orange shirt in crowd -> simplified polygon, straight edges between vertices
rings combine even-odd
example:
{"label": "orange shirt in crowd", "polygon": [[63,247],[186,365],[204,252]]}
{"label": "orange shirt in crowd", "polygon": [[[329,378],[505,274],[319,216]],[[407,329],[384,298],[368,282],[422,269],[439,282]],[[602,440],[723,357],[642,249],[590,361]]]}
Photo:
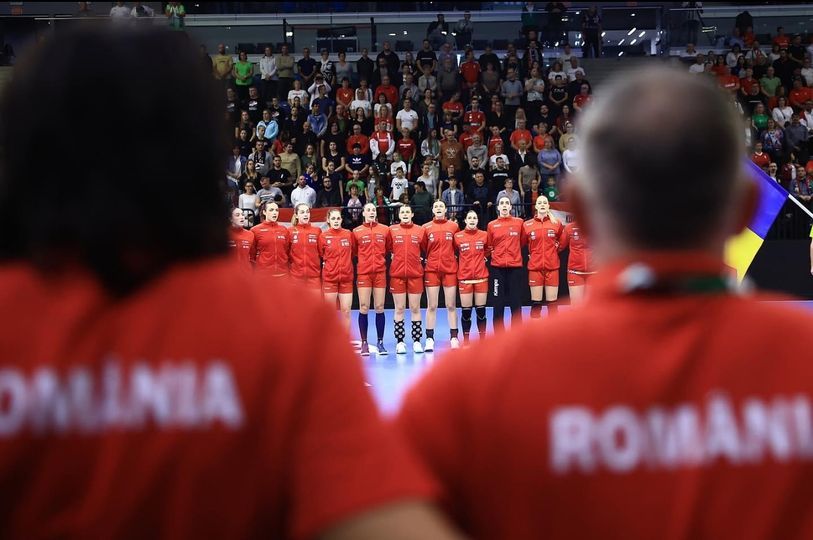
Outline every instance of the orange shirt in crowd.
{"label": "orange shirt in crowd", "polygon": [[254,257],[256,252],[254,233],[241,227],[231,227],[229,238],[229,247],[239,264],[241,269],[251,271],[253,268]]}
{"label": "orange shirt in crowd", "polygon": [[445,490],[446,510],[471,539],[672,538],[813,538],[813,498],[809,497],[813,456],[813,354],[798,341],[813,325],[810,312],[735,294],[697,289],[695,293],[627,292],[649,270],[666,283],[699,276],[725,276],[724,262],[697,251],[646,255],[602,268],[585,303],[556,317],[530,323],[446,356],[407,394],[397,423]]}
{"label": "orange shirt in crowd", "polygon": [[512,133],[509,139],[512,146],[518,148],[520,140],[525,140],[528,148],[532,145],[533,137],[530,131],[526,129],[515,129]]}
{"label": "orange shirt in crowd", "polygon": [[488,244],[493,251],[491,261],[492,266],[504,268],[509,267],[523,267],[522,247],[526,244],[527,240],[524,234],[524,224],[522,219],[515,217],[499,217],[487,224]]}
{"label": "orange shirt in crowd", "polygon": [[535,152],[540,152],[544,147],[545,141],[550,140],[551,144],[555,146],[553,138],[550,134],[546,133],[544,134],[536,135],[533,140],[533,148]]}
{"label": "orange shirt in crowd", "polygon": [[[369,394],[365,390],[362,370],[332,309],[280,285],[269,295],[246,294],[268,287],[259,277],[240,273],[231,256],[175,266],[124,300],[111,297],[86,273],[44,276],[21,264],[0,266],[0,297],[5,307],[0,328],[0,395],[2,399],[0,459],[0,520],[4,536],[12,538],[147,538],[228,538],[233,537],[310,538],[370,508],[409,498],[424,498],[434,491],[397,439],[382,424]],[[319,328],[319,339],[291,340],[291,328]]]}
{"label": "orange shirt in crowd", "polygon": [[788,49],[790,44],[790,38],[786,35],[781,36],[777,35],[772,41],[773,44],[778,45],[780,49]]}
{"label": "orange shirt in crowd", "polygon": [[353,263],[352,259],[356,251],[356,242],[353,233],[345,229],[334,230],[329,229],[320,235],[318,243],[320,255],[324,262],[322,273],[322,279],[326,282],[347,282],[353,280]]}
{"label": "orange shirt in crowd", "polygon": [[392,258],[390,268],[390,276],[401,278],[408,278],[423,277],[424,269],[421,260],[422,253],[426,252],[427,236],[426,229],[413,223],[406,225],[400,223],[391,226],[390,231],[392,239]]}
{"label": "orange shirt in crowd", "polygon": [[322,232],[320,228],[314,226],[310,224],[299,224],[295,225],[290,228],[290,270],[291,276],[299,278],[315,278],[320,276],[321,266],[318,244],[319,238]]}
{"label": "orange shirt in crowd", "polygon": [[583,231],[577,223],[574,221],[565,225],[561,240],[560,250],[569,249],[568,263],[567,267],[568,271],[581,272],[593,272],[592,254]]}
{"label": "orange shirt in crowd", "polygon": [[387,97],[387,102],[394,107],[396,106],[399,101],[398,96],[398,89],[394,85],[390,84],[386,85],[380,84],[376,89],[374,93],[374,103],[379,103],[379,95],[383,94]]}
{"label": "orange shirt in crowd", "polygon": [[489,273],[486,265],[486,256],[490,250],[488,242],[488,232],[478,229],[472,231],[468,229],[464,229],[454,235],[454,243],[457,250],[459,259],[458,270],[458,280],[467,280],[484,279],[489,277]]}
{"label": "orange shirt in crowd", "polygon": [[537,217],[524,222],[524,235],[527,240],[529,258],[526,269],[535,271],[548,270],[557,270],[560,266],[559,252],[560,248],[560,242],[564,227],[560,220],[554,223],[546,216],[541,220]]}
{"label": "orange shirt in crowd", "polygon": [[357,255],[357,274],[362,275],[386,272],[386,254],[392,250],[392,239],[389,227],[376,222],[358,225],[353,231],[356,243]]}
{"label": "orange shirt in crowd", "polygon": [[254,258],[257,271],[274,275],[288,274],[289,268],[289,253],[291,237],[288,228],[276,222],[265,221],[250,229],[255,237],[256,254]]}
{"label": "orange shirt in crowd", "polygon": [[457,260],[455,257],[454,236],[459,230],[459,226],[456,222],[445,219],[439,220],[436,219],[424,225],[427,234],[426,249],[426,269],[424,270],[444,274],[456,274],[458,265]]}

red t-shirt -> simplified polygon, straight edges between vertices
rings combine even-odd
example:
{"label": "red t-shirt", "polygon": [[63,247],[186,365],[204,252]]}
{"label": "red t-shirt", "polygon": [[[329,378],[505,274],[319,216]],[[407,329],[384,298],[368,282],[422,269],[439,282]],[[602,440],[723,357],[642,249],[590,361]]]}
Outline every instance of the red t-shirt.
{"label": "red t-shirt", "polygon": [[458,275],[458,280],[468,280],[485,279],[489,277],[489,273],[486,264],[486,256],[490,249],[488,242],[488,232],[477,229],[473,231],[467,229],[454,234],[454,243],[459,256]]}
{"label": "red t-shirt", "polygon": [[254,234],[250,231],[242,228],[231,227],[230,232],[229,245],[235,258],[239,263],[241,269],[248,271],[253,270],[253,258],[256,251]]}
{"label": "red t-shirt", "polygon": [[579,273],[593,272],[592,252],[585,237],[584,233],[578,224],[574,221],[565,226],[561,239],[560,250],[569,249],[568,263],[567,267],[568,271],[581,272]]}
{"label": "red t-shirt", "polygon": [[488,238],[487,243],[493,251],[491,262],[492,266],[499,267],[521,267],[523,262],[521,249],[526,243],[523,220],[516,217],[499,217],[489,223],[487,227]]}
{"label": "red t-shirt", "polygon": [[771,161],[770,156],[764,152],[760,154],[752,153],[751,157],[751,161],[757,165],[761,167],[765,167],[769,165]]}
{"label": "red t-shirt", "polygon": [[793,107],[798,109],[802,109],[806,101],[813,98],[813,93],[809,87],[804,87],[797,89],[793,89],[789,92],[788,97],[789,104]]}
{"label": "red t-shirt", "polygon": [[592,101],[592,96],[588,94],[588,95],[579,94],[574,97],[573,101],[576,106],[577,104],[580,108],[584,107]]}
{"label": "red t-shirt", "polygon": [[434,220],[424,225],[427,235],[427,243],[426,250],[427,254],[426,263],[426,271],[430,271],[447,274],[453,274],[457,272],[458,264],[455,257],[454,240],[454,236],[459,230],[459,226],[456,222],[443,219],[442,221]]}
{"label": "red t-shirt", "polygon": [[390,230],[387,226],[374,222],[374,223],[359,225],[353,231],[356,242],[358,256],[357,267],[357,274],[362,275],[382,272],[386,272],[386,254],[392,250],[392,240]]}
{"label": "red t-shirt", "polygon": [[354,98],[354,91],[351,87],[346,89],[341,87],[336,90],[336,101],[348,107],[349,107],[352,102]]}
{"label": "red t-shirt", "polygon": [[524,234],[527,239],[529,258],[527,266],[528,270],[540,271],[545,270],[556,270],[560,267],[559,250],[560,241],[564,227],[560,221],[554,223],[546,216],[542,221],[536,217],[524,223]]}
{"label": "red t-shirt", "polygon": [[729,90],[737,88],[739,84],[739,79],[737,76],[729,74],[722,74],[718,76],[718,82],[719,86],[725,89]]}
{"label": "red t-shirt", "polygon": [[391,84],[387,85],[379,85],[376,89],[374,95],[374,102],[378,103],[379,95],[383,93],[387,98],[388,103],[394,107],[398,102],[398,91],[396,87]]}
{"label": "red t-shirt", "polygon": [[515,129],[512,133],[510,137],[510,143],[515,147],[519,148],[519,141],[525,140],[529,149],[533,141],[533,137],[530,131],[526,129]]}
{"label": "red t-shirt", "polygon": [[318,243],[322,230],[310,224],[304,225],[300,224],[291,227],[290,232],[291,241],[290,252],[290,272],[293,277],[304,278],[312,278],[320,276],[321,266]]}
{"label": "red t-shirt", "polygon": [[481,111],[469,111],[464,114],[463,119],[464,125],[467,131],[474,132],[482,129],[485,124],[485,114]]}
{"label": "red t-shirt", "polygon": [[288,228],[278,223],[266,221],[254,226],[251,230],[255,237],[256,254],[254,258],[256,265],[256,271],[276,275],[288,273],[290,241],[290,232]]}
{"label": "red t-shirt", "polygon": [[268,288],[262,278],[241,273],[230,256],[175,266],[136,293],[122,299],[113,298],[85,273],[43,276],[22,265],[0,266],[0,298],[4,308],[0,333],[0,395],[3,403],[0,424],[0,524],[8,538],[230,538],[234,537],[311,538],[353,516],[401,498],[425,498],[433,490],[395,435],[386,430],[364,385],[361,367],[333,310],[278,283],[268,295],[255,294]]}
{"label": "red t-shirt", "polygon": [[[556,317],[536,321],[445,356],[407,395],[397,423],[445,489],[448,513],[471,539],[608,538],[813,538],[813,500],[810,496],[810,475],[813,470],[813,361],[798,339],[813,327],[810,311],[732,294],[659,295],[623,293],[619,282],[627,263],[602,268],[585,303]],[[659,272],[724,274],[724,264],[698,253],[681,252],[644,263]]]}
{"label": "red t-shirt", "polygon": [[408,162],[414,158],[416,151],[416,147],[415,143],[412,139],[408,139],[400,138],[396,144],[396,150],[401,156],[404,161]]}
{"label": "red t-shirt", "polygon": [[392,238],[392,258],[390,268],[390,275],[399,278],[408,278],[423,277],[424,271],[420,256],[426,251],[427,235],[426,230],[421,226],[415,224],[403,225],[399,223],[390,227],[390,231]]}
{"label": "red t-shirt", "polygon": [[450,111],[456,114],[462,114],[464,111],[464,107],[462,103],[458,101],[454,102],[448,101],[442,104],[442,112]]}
{"label": "red t-shirt", "polygon": [[790,38],[786,35],[781,36],[776,36],[772,41],[773,44],[778,45],[780,49],[787,49],[790,44]]}
{"label": "red t-shirt", "polygon": [[473,144],[473,132],[464,131],[459,138],[459,143],[461,144],[463,153],[465,153],[469,146]]}
{"label": "red t-shirt", "polygon": [[501,136],[492,136],[488,141],[488,155],[491,156],[496,153],[496,144],[499,143],[503,144],[503,154],[505,149],[505,144]]}
{"label": "red t-shirt", "polygon": [[324,262],[322,273],[322,279],[326,282],[345,282],[353,280],[353,264],[352,259],[356,249],[355,235],[346,229],[333,230],[329,229],[319,236],[319,252]]}
{"label": "red t-shirt", "polygon": [[478,82],[481,71],[480,67],[479,62],[474,60],[468,61],[462,63],[460,67],[460,72],[462,77],[469,85],[473,85]]}
{"label": "red t-shirt", "polygon": [[369,137],[363,134],[358,135],[351,135],[348,137],[346,147],[348,155],[353,155],[353,148],[356,143],[360,145],[361,154],[366,154],[371,152],[369,140]]}

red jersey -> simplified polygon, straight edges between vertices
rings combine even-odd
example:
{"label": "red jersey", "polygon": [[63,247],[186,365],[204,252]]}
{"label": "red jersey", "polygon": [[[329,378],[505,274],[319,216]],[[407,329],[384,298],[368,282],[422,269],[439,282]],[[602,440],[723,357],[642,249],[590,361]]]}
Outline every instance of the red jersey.
{"label": "red jersey", "polygon": [[571,222],[565,226],[561,239],[560,249],[570,248],[567,269],[570,271],[584,273],[593,271],[592,253],[582,230],[576,222]]}
{"label": "red jersey", "polygon": [[406,162],[411,161],[415,157],[416,153],[416,147],[415,143],[412,139],[408,139],[400,138],[396,144],[396,151],[400,154],[402,159]]}
{"label": "red jersey", "polygon": [[459,137],[459,141],[462,147],[462,152],[465,153],[468,148],[473,144],[473,133],[468,131],[464,131]]}
{"label": "red jersey", "polygon": [[592,101],[592,96],[588,94],[588,95],[579,94],[574,97],[573,102],[577,105],[582,108],[584,107]]}
{"label": "red jersey", "polygon": [[[810,354],[798,341],[813,325],[810,311],[759,298],[704,291],[695,295],[625,294],[618,281],[633,260],[602,268],[585,303],[556,317],[523,324],[520,328],[451,353],[435,364],[406,397],[397,423],[446,489],[449,513],[468,538],[476,539],[669,538],[813,538],[813,501],[809,489],[813,450],[813,365]],[[725,275],[725,264],[700,253],[683,252],[638,260],[659,275]],[[498,404],[490,397],[503,396]]]}
{"label": "red jersey", "polygon": [[290,232],[290,272],[293,277],[302,278],[312,278],[320,276],[321,266],[318,243],[319,238],[322,232],[321,229],[310,224],[305,225],[299,224],[291,227]]}
{"label": "red jersey", "polygon": [[481,111],[469,111],[464,114],[463,119],[464,127],[469,131],[479,131],[484,127],[485,123],[485,114]]}
{"label": "red jersey", "polygon": [[525,140],[527,144],[526,148],[530,148],[533,141],[533,137],[530,131],[526,129],[515,129],[512,133],[509,139],[511,144],[516,147],[519,147],[519,143],[521,140]]}
{"label": "red jersey", "polygon": [[434,220],[424,225],[427,235],[427,239],[426,250],[427,254],[426,261],[426,271],[448,274],[453,274],[457,272],[458,266],[457,260],[455,257],[454,240],[454,236],[459,230],[459,226],[456,222],[445,219],[441,220]]}
{"label": "red jersey", "polygon": [[758,153],[754,152],[750,157],[751,161],[760,167],[766,167],[770,164],[771,160],[770,156],[766,152]]}
{"label": "red jersey", "polygon": [[360,154],[366,154],[370,153],[370,138],[363,134],[358,135],[350,135],[347,140],[346,147],[348,156],[353,155],[353,148],[355,144],[359,144],[361,148],[360,149]]}
{"label": "red jersey", "polygon": [[464,229],[454,235],[454,243],[459,255],[458,274],[457,276],[459,280],[466,280],[485,279],[489,277],[489,273],[486,264],[486,256],[490,247],[488,243],[488,233],[479,229],[472,231],[468,229]]}
{"label": "red jersey", "polygon": [[344,107],[349,107],[352,102],[354,98],[354,90],[351,88],[347,88],[339,87],[336,92],[336,101],[342,104],[346,106]]}
{"label": "red jersey", "polygon": [[491,136],[488,141],[488,155],[491,156],[496,153],[496,147],[497,143],[503,144],[503,152],[505,148],[505,143],[501,136]]}
{"label": "red jersey", "polygon": [[401,278],[408,278],[423,277],[424,271],[421,259],[422,253],[426,251],[427,235],[426,231],[423,227],[413,223],[408,225],[397,224],[390,227],[390,231],[392,238],[392,258],[390,268],[390,276]]}
{"label": "red jersey", "polygon": [[725,89],[730,90],[735,89],[739,87],[739,79],[737,76],[729,74],[722,74],[717,77],[719,86]]}
{"label": "red jersey", "polygon": [[245,270],[251,271],[253,267],[254,258],[256,251],[254,233],[243,228],[231,227],[230,231],[229,246],[233,251],[234,256],[239,263],[241,268]]}
{"label": "red jersey", "polygon": [[288,228],[276,222],[266,221],[254,226],[251,230],[255,237],[256,254],[254,258],[257,271],[273,274],[288,274],[290,241],[290,232]]}
{"label": "red jersey", "polygon": [[390,230],[387,226],[374,222],[375,223],[365,224],[356,227],[353,231],[356,243],[357,255],[358,259],[357,264],[357,274],[361,275],[377,273],[386,271],[386,254],[392,250],[392,240]]}
{"label": "red jersey", "polygon": [[353,280],[353,266],[352,259],[356,250],[355,235],[346,229],[335,230],[329,229],[319,236],[319,252],[324,262],[322,273],[322,280],[328,282],[344,282]]}
{"label": "red jersey", "polygon": [[373,133],[370,139],[370,144],[371,148],[375,148],[374,154],[383,153],[390,155],[394,150],[394,142],[391,133],[388,131],[380,131],[380,130]]}
{"label": "red jersey", "polygon": [[[364,375],[333,310],[281,284],[274,287],[272,299],[255,293],[268,285],[255,275],[241,274],[230,256],[174,266],[132,295],[114,300],[89,275],[44,276],[21,264],[0,266],[0,300],[14,310],[4,310],[0,330],[0,392],[3,404],[0,437],[0,521],[5,538],[231,538],[236,537],[311,538],[372,507],[432,492],[397,439],[382,424],[368,392],[363,389]],[[319,329],[319,339],[305,339],[308,329]],[[302,334],[292,341],[292,328]]]}
{"label": "red jersey", "polygon": [[453,101],[448,101],[442,104],[442,112],[450,111],[457,115],[461,115],[465,111],[464,107],[462,103],[458,101],[452,102]]}
{"label": "red jersey", "polygon": [[374,103],[378,103],[379,99],[379,95],[384,94],[387,98],[387,102],[394,107],[398,104],[398,91],[395,86],[391,84],[387,85],[380,84],[376,89],[374,93]]}
{"label": "red jersey", "polygon": [[773,44],[778,45],[780,49],[788,49],[790,44],[790,38],[786,35],[779,36],[777,35],[772,41]]}
{"label": "red jersey", "polygon": [[536,271],[547,270],[555,270],[560,267],[559,246],[564,227],[560,221],[553,223],[547,216],[542,220],[536,217],[524,223],[524,234],[527,239],[529,255],[527,269]]}
{"label": "red jersey", "polygon": [[460,67],[460,72],[462,77],[470,86],[475,84],[478,82],[481,72],[481,68],[478,61],[473,60],[471,61],[467,61],[462,63]]}
{"label": "red jersey", "polygon": [[492,252],[491,265],[497,267],[523,267],[522,247],[527,242],[524,233],[524,224],[522,218],[512,217],[499,217],[489,223],[487,227],[488,238],[487,242]]}

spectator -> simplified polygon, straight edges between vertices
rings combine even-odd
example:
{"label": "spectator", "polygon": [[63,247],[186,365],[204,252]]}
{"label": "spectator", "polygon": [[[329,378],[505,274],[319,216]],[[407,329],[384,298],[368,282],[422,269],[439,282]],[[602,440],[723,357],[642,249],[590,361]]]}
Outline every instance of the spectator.
{"label": "spectator", "polygon": [[559,151],[563,153],[567,147],[579,144],[578,143],[578,137],[575,133],[574,125],[572,121],[566,121],[563,126],[563,132],[559,139]]}
{"label": "spectator", "polygon": [[537,186],[539,185],[540,177],[539,172],[535,164],[533,162],[532,164],[524,165],[518,170],[517,184],[523,194],[524,193],[523,199],[527,204],[527,195],[532,185],[534,180],[537,180]]}
{"label": "spectator", "polygon": [[249,181],[244,184],[244,193],[240,194],[238,201],[238,207],[242,210],[250,210],[255,213],[260,205],[260,201],[259,197],[255,191],[255,186],[253,182]]}
{"label": "spectator", "polygon": [[777,162],[784,161],[784,129],[777,125],[776,121],[770,116],[767,121],[767,126],[760,136],[764,151],[768,153],[772,161]]}
{"label": "spectator", "polygon": [[248,87],[252,84],[253,76],[253,64],[248,61],[246,51],[238,51],[238,61],[233,65],[232,74],[236,87],[237,93],[240,100],[245,101],[248,97]]}
{"label": "spectator", "polygon": [[501,94],[505,101],[504,104],[506,112],[509,117],[513,118],[517,109],[520,105],[521,99],[523,95],[523,86],[521,82],[517,80],[517,73],[515,69],[508,69],[507,76],[507,80],[502,83],[501,88]]}
{"label": "spectator", "polygon": [[444,60],[448,59],[451,61],[452,67],[455,72],[458,68],[457,54],[452,51],[452,44],[448,41],[441,45],[440,50],[437,57],[436,67],[434,71],[438,71],[444,64]]}
{"label": "spectator", "polygon": [[800,73],[804,81],[804,85],[809,88],[813,87],[813,67],[811,64],[811,58],[808,56],[806,56],[803,61],[803,65]]}
{"label": "spectator", "polygon": [[310,57],[310,49],[307,47],[303,47],[303,57],[296,62],[298,74],[298,80],[300,80],[302,88],[309,88],[314,81],[315,77],[318,72],[316,60]]}
{"label": "spectator", "polygon": [[472,45],[473,28],[473,24],[471,20],[471,13],[465,10],[463,18],[458,21],[455,27],[457,50],[464,50]]}
{"label": "spectator", "polygon": [[761,93],[767,98],[771,98],[775,96],[777,88],[782,84],[780,79],[775,76],[775,69],[770,65],[766,70],[766,74],[759,80]]}
{"label": "spectator", "polygon": [[446,58],[442,61],[441,68],[438,72],[436,79],[438,88],[440,93],[439,98],[442,100],[458,92],[461,86],[460,74],[449,58]]}
{"label": "spectator", "polygon": [[185,19],[186,13],[185,8],[181,2],[168,2],[164,12],[168,20],[168,24],[170,29],[178,31],[183,30],[185,23]]}
{"label": "spectator", "polygon": [[538,156],[538,160],[540,173],[543,178],[550,176],[558,177],[561,169],[561,155],[559,151],[553,147],[550,141],[546,141],[545,146]]}
{"label": "spectator", "polygon": [[442,192],[440,199],[443,201],[447,208],[447,219],[454,221],[458,221],[458,214],[461,214],[463,210],[464,198],[464,194],[458,187],[458,182],[456,177],[452,176],[447,179],[449,187]]}
{"label": "spectator", "polygon": [[256,193],[260,201],[260,207],[262,207],[265,203],[274,201],[282,206],[285,205],[285,198],[283,193],[279,187],[271,185],[270,178],[267,176],[262,176],[260,180],[261,189]]}
{"label": "spectator", "polygon": [[466,149],[467,160],[470,167],[474,168],[476,167],[472,167],[472,159],[474,158],[478,159],[478,163],[483,164],[488,163],[488,149],[486,145],[482,144],[482,139],[479,134],[475,133],[472,138],[472,144]]}
{"label": "spectator", "polygon": [[390,189],[391,187],[390,196],[390,200],[399,200],[402,194],[407,192],[409,187],[409,180],[405,177],[403,169],[400,168],[396,170],[391,182]]}
{"label": "spectator", "polygon": [[410,202],[414,212],[414,222],[419,225],[423,225],[432,219],[431,214],[431,210],[435,197],[427,191],[427,188],[424,182],[419,180],[415,184],[415,192]]}
{"label": "spectator", "polygon": [[511,215],[515,217],[523,217],[523,211],[521,193],[513,189],[513,179],[507,178],[504,182],[504,189],[500,190],[494,200],[495,204],[501,197],[508,197],[512,204]]}
{"label": "spectator", "polygon": [[[289,49],[287,44],[283,44],[280,49],[280,54],[276,57],[276,62],[278,78],[278,96],[281,101],[287,101],[289,97],[289,93],[292,87],[295,75],[296,63],[293,57],[289,53]],[[292,102],[288,101],[289,105]],[[301,82],[300,87],[301,90]]]}
{"label": "spectator", "polygon": [[[313,182],[309,181],[308,184],[315,189],[319,188],[318,178],[315,177],[319,174],[316,171],[321,169],[321,164],[318,160],[318,156],[316,154],[315,146],[311,144],[308,144],[305,149],[300,159],[302,170],[306,171],[306,174],[310,174],[314,181]],[[307,169],[312,166],[313,168],[312,172]]]}
{"label": "spectator", "polygon": [[133,4],[134,6],[131,11],[130,17],[135,18],[150,18],[154,17],[154,9],[144,3],[136,0]]}
{"label": "spectator", "polygon": [[754,144],[754,150],[750,157],[751,161],[757,165],[762,168],[767,168],[770,164],[772,160],[768,154],[763,151],[763,145],[761,141],[756,141]]}
{"label": "spectator", "polygon": [[510,158],[510,168],[512,177],[517,177],[519,169],[523,166],[535,162],[536,158],[529,149],[527,142],[523,139],[518,140],[518,146],[517,150],[512,150]]}
{"label": "spectator", "polygon": [[481,222],[479,227],[484,230],[491,217],[491,210],[494,205],[495,194],[491,188],[485,181],[485,174],[481,171],[477,171],[473,177],[473,181],[467,188],[465,197],[466,203],[472,205],[472,207],[480,216]]}
{"label": "spectator", "polygon": [[290,199],[291,203],[291,206],[295,208],[299,204],[305,204],[312,209],[316,202],[316,193],[313,188],[307,185],[306,179],[304,175],[298,176],[298,178],[296,187],[292,190]]}
{"label": "spectator", "polygon": [[423,72],[418,81],[419,92],[424,93],[428,90],[431,91],[431,96],[433,100],[438,97],[438,89],[437,78],[432,73],[428,66],[423,66],[422,68]]}
{"label": "spectator", "polygon": [[779,97],[777,100],[777,106],[772,111],[772,116],[777,125],[784,128],[790,123],[793,113],[793,109],[788,105],[785,97]]}
{"label": "spectator", "polygon": [[772,64],[777,77],[781,80],[782,84],[786,89],[792,87],[792,81],[795,69],[799,67],[793,60],[791,60],[786,49],[781,49],[779,58]]}
{"label": "spectator", "polygon": [[385,153],[388,157],[392,155],[395,149],[395,143],[390,132],[386,128],[386,126],[384,122],[378,124],[378,129],[374,132],[370,138],[370,147],[372,155],[372,159],[376,159],[379,153]]}
{"label": "spectator", "polygon": [[445,16],[442,14],[437,14],[437,20],[428,25],[426,37],[431,41],[432,47],[436,49],[447,40],[445,39],[449,34],[449,25],[445,21]]}
{"label": "spectator", "polygon": [[685,50],[681,52],[680,57],[683,58],[696,58],[699,54],[695,47],[695,43],[687,43]]}
{"label": "spectator", "polygon": [[[293,88],[288,93],[287,100],[291,107],[309,107],[310,97],[307,91],[302,88],[302,81],[296,78],[293,82]],[[294,101],[298,99],[298,104]]]}
{"label": "spectator", "polygon": [[214,69],[213,74],[215,79],[222,81],[227,84],[232,80],[233,74],[233,61],[232,56],[226,53],[226,46],[221,42],[218,46],[218,53],[213,58]]}
{"label": "spectator", "polygon": [[786,150],[789,154],[792,153],[796,158],[799,163],[806,163],[809,155],[808,146],[808,131],[806,127],[801,125],[799,115],[794,113],[791,118],[790,125],[785,128]]}
{"label": "spectator", "polygon": [[329,51],[324,47],[320,52],[320,59],[318,67],[319,72],[325,81],[327,83],[332,87],[336,87],[338,83],[336,77],[337,75],[335,62],[329,58]]}
{"label": "spectator", "polygon": [[373,80],[376,63],[368,57],[368,48],[363,48],[362,50],[361,57],[356,62],[356,70],[360,81],[362,80],[369,81]]}
{"label": "spectator", "polygon": [[345,202],[345,208],[344,212],[345,216],[345,228],[352,229],[362,224],[362,210],[365,202],[360,197],[361,192],[356,184],[352,184],[349,189],[347,199]]}
{"label": "spectator", "polygon": [[352,152],[347,159],[347,167],[348,175],[352,175],[354,172],[358,172],[360,177],[366,178],[369,174],[372,161],[369,153],[362,153],[360,143],[353,143]]}
{"label": "spectator", "polygon": [[399,89],[399,93],[402,97],[402,101],[406,101],[403,97],[408,92],[410,92],[410,100],[413,106],[416,105],[420,96],[420,92],[418,87],[415,83],[414,75],[411,73],[406,73],[404,76],[403,82]]}
{"label": "spectator", "polygon": [[314,206],[318,208],[333,207],[338,207],[342,206],[342,198],[338,186],[334,183],[334,179],[329,176],[325,176],[322,180],[322,189],[316,194],[316,201]]}
{"label": "spectator", "polygon": [[110,9],[109,16],[113,21],[115,23],[125,20],[129,19],[131,14],[131,9],[125,6],[125,2],[115,2],[113,7]]}
{"label": "spectator", "polygon": [[800,123],[807,127],[809,133],[813,132],[813,99],[808,99],[804,104],[804,110],[800,114]]}
{"label": "spectator", "polygon": [[270,45],[265,47],[263,56],[260,60],[259,65],[261,77],[261,81],[262,99],[265,106],[272,101],[272,97],[277,95],[277,83],[278,77],[276,59],[273,54],[273,50]]}
{"label": "spectator", "polygon": [[379,102],[379,98],[382,94],[387,98],[386,102],[392,110],[392,104],[398,104],[398,91],[397,87],[391,84],[389,76],[385,75],[382,77],[381,84],[376,89],[372,98],[377,102]]}
{"label": "spectator", "polygon": [[583,13],[581,21],[582,36],[583,38],[582,55],[587,58],[589,57],[598,58],[601,56],[602,39],[602,23],[601,18],[595,6],[591,6]]}
{"label": "spectator", "polygon": [[790,191],[802,202],[808,207],[810,207],[810,203],[813,198],[813,184],[804,166],[801,165],[796,167],[796,174],[794,179],[790,183]]}
{"label": "spectator", "polygon": [[781,27],[777,27],[777,34],[772,41],[773,45],[778,46],[780,50],[785,50],[789,47],[790,43],[790,38],[784,33],[784,28],[780,26]]}
{"label": "spectator", "polygon": [[281,155],[275,155],[272,160],[272,167],[268,170],[267,175],[271,182],[271,187],[278,188],[284,192],[291,189],[293,184],[291,173],[288,169],[282,167]]}
{"label": "spectator", "polygon": [[346,56],[346,52],[342,48],[338,53],[338,61],[334,63],[335,80],[331,83],[334,87],[338,84],[342,84],[342,81],[346,79],[350,82],[354,80],[356,75],[356,71],[353,64],[347,61]]}
{"label": "spectator", "polygon": [[462,146],[456,139],[452,130],[446,130],[445,135],[445,139],[440,143],[441,157],[441,166],[444,170],[448,168],[449,165],[453,165],[456,171],[461,170],[463,165],[463,151]]}
{"label": "spectator", "polygon": [[490,175],[489,182],[492,188],[495,193],[503,188],[507,178],[511,177],[509,165],[502,156],[496,156],[495,163],[495,167],[492,168]]}
{"label": "spectator", "polygon": [[404,77],[407,74],[411,74],[414,78],[419,72],[417,65],[413,56],[411,52],[407,51],[404,56],[404,60],[401,62],[400,71]]}
{"label": "spectator", "polygon": [[809,99],[813,98],[813,96],[809,88],[803,85],[803,80],[799,77],[795,77],[793,80],[793,86],[789,94],[788,103],[797,111],[801,111],[804,107],[804,103]]}
{"label": "spectator", "polygon": [[[766,112],[765,106],[763,102],[760,102],[756,104],[755,103],[751,117],[752,124],[755,130],[756,129],[758,133],[762,131],[767,128],[767,124],[769,117]],[[753,92],[753,86],[752,88],[752,94]]]}
{"label": "spectator", "polygon": [[407,100],[404,104],[404,108],[397,113],[396,118],[396,126],[399,133],[404,129],[411,133],[413,131],[417,129],[419,119],[418,114],[411,106],[411,101]]}
{"label": "spectator", "polygon": [[421,155],[423,159],[431,157],[437,160],[440,160],[441,148],[440,143],[437,138],[437,133],[435,129],[431,129],[428,133],[426,137],[421,143]]}
{"label": "spectator", "polygon": [[586,77],[586,74],[583,68],[579,66],[579,62],[578,57],[572,56],[570,60],[568,68],[565,72],[569,82],[576,81],[576,74],[581,73],[582,77]]}
{"label": "spectator", "polygon": [[241,105],[242,109],[248,112],[251,122],[255,124],[262,120],[262,111],[265,107],[265,104],[263,103],[255,86],[248,86],[248,95]]}
{"label": "spectator", "polygon": [[566,172],[572,174],[579,172],[580,162],[580,157],[578,147],[578,140],[574,138],[568,140],[562,153],[562,163]]}
{"label": "spectator", "polygon": [[388,73],[395,74],[399,73],[400,64],[400,60],[397,54],[391,49],[391,45],[389,41],[384,41],[382,50],[378,55],[376,59],[377,65],[381,59],[385,59]]}
{"label": "spectator", "polygon": [[316,136],[321,138],[327,132],[327,116],[320,111],[320,104],[318,100],[314,99],[311,105],[311,113],[309,115],[307,120]]}

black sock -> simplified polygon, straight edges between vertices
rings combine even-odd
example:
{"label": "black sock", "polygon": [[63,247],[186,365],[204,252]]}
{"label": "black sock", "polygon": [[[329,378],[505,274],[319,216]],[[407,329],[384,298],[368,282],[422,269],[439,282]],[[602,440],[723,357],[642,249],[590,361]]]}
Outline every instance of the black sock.
{"label": "black sock", "polygon": [[422,334],[422,321],[411,321],[411,335],[413,342],[420,342]]}
{"label": "black sock", "polygon": [[385,313],[376,313],[376,327],[377,337],[379,342],[383,341],[385,330]]}
{"label": "black sock", "polygon": [[532,303],[530,315],[532,319],[541,318],[542,307],[543,303],[542,301],[532,300]]}
{"label": "black sock", "polygon": [[477,324],[478,330],[481,335],[485,335],[487,330],[486,306],[477,306],[476,309]]}
{"label": "black sock", "polygon": [[368,313],[359,313],[358,318],[358,324],[360,336],[362,341],[365,342],[367,341],[368,329]]}
{"label": "black sock", "polygon": [[427,328],[425,332],[426,334],[426,338],[429,339],[434,339],[434,329],[431,329]]}
{"label": "black sock", "polygon": [[405,330],[405,321],[394,321],[394,334],[397,341],[399,343],[403,342],[406,335]]}
{"label": "black sock", "polygon": [[456,328],[450,330],[450,337],[453,339],[458,338],[458,329]]}
{"label": "black sock", "polygon": [[464,336],[469,334],[471,328],[472,322],[472,307],[463,307],[462,310],[461,320],[461,324]]}

